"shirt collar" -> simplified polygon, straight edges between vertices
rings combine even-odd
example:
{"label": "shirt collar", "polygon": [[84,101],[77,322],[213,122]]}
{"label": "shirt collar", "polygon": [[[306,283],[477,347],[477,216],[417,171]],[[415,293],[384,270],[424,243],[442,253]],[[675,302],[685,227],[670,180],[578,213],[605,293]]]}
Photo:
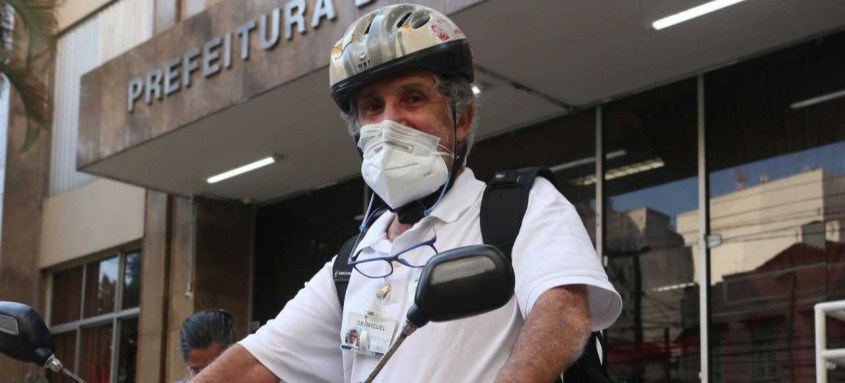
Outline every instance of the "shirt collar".
{"label": "shirt collar", "polygon": [[[438,204],[434,208],[429,217],[424,218],[416,224],[424,223],[427,219],[435,218],[447,223],[451,223],[455,221],[469,209],[481,195],[485,188],[485,184],[476,179],[472,170],[465,167],[454,183],[452,187]],[[385,237],[388,226],[395,219],[395,213],[386,211],[373,223],[359,242],[359,244],[355,251],[371,246],[378,241]]]}
{"label": "shirt collar", "polygon": [[[356,252],[360,249],[366,248],[385,237],[386,237],[386,232],[389,225],[393,220],[396,214],[386,210],[381,216],[377,218],[367,230],[366,234],[360,239],[359,244],[355,250]],[[352,253],[350,257],[350,258],[356,254]]]}
{"label": "shirt collar", "polygon": [[431,213],[430,217],[437,218],[447,223],[451,223],[455,221],[468,210],[471,205],[479,198],[485,187],[484,183],[476,179],[472,170],[466,166],[455,181],[452,188],[446,194],[440,202],[436,205]]}

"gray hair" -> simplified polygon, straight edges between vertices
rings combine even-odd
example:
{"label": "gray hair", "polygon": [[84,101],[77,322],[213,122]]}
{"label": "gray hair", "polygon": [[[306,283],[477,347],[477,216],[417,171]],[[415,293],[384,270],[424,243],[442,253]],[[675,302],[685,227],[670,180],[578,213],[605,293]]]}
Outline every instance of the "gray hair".
{"label": "gray hair", "polygon": [[[450,109],[454,106],[457,109],[455,117],[459,121],[467,111],[470,106],[479,104],[478,98],[473,91],[471,83],[465,77],[461,76],[448,77],[435,74],[435,83],[438,90],[446,99]],[[341,116],[344,120],[346,124],[348,132],[351,136],[357,135],[360,128],[355,101],[355,97],[350,97],[349,113],[341,112]],[[463,165],[465,166],[471,149],[474,143],[479,117],[478,109],[476,109],[466,141],[467,148]],[[448,117],[453,124],[457,122],[452,119],[452,112]]]}

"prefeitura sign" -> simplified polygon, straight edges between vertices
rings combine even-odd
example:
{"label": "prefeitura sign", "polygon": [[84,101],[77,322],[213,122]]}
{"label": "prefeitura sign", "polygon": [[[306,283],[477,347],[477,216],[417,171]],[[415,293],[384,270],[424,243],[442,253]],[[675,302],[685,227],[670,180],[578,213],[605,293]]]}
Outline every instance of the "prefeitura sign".
{"label": "prefeitura sign", "polygon": [[[361,16],[382,6],[404,2],[400,0],[222,0],[211,7],[156,35],[149,40],[84,75],[81,81],[77,168],[85,170],[97,165],[100,169],[114,165],[108,160],[113,156],[143,143],[215,115],[224,110],[248,101],[327,67],[331,50],[348,25]],[[416,2],[450,14],[484,0],[428,0]],[[326,72],[324,100],[329,101],[329,80]],[[298,95],[282,93],[279,103]]]}
{"label": "prefeitura sign", "polygon": [[[324,20],[333,21],[337,19],[337,13],[332,0],[316,0],[310,5],[304,0],[290,0],[281,7],[274,9],[240,25],[232,31],[211,38],[200,46],[186,47],[185,52],[152,69],[143,76],[136,76],[131,79],[127,87],[127,111],[131,113],[134,109],[134,104],[141,99],[148,105],[157,100],[161,101],[185,88],[191,87],[192,77],[198,77],[201,72],[202,80],[232,68],[232,59],[248,61],[251,53],[250,39],[257,34],[259,51],[271,51],[279,45],[282,34],[286,42],[292,41],[294,34],[304,35],[307,29],[318,29]],[[374,0],[355,0],[356,7],[363,7]]]}

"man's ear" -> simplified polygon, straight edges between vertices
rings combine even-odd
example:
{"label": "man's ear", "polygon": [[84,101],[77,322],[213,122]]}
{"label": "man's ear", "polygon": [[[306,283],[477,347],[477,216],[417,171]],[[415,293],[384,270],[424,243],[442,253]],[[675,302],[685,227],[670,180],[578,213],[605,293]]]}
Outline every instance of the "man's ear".
{"label": "man's ear", "polygon": [[471,131],[472,127],[472,123],[474,118],[475,108],[475,103],[469,105],[466,109],[465,113],[461,116],[457,124],[457,137],[459,142],[463,142],[467,138]]}
{"label": "man's ear", "polygon": [[360,139],[360,132],[357,133],[356,132],[353,138],[353,143],[357,152],[358,152],[359,156],[363,159],[363,155],[364,155],[362,150],[358,145],[358,143]]}

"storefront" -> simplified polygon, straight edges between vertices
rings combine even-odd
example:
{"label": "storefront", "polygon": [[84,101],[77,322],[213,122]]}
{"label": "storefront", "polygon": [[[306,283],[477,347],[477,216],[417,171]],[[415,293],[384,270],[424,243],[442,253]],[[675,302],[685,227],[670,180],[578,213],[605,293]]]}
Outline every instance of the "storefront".
{"label": "storefront", "polygon": [[[845,96],[845,4],[832,0],[797,5],[791,1],[749,2],[661,32],[648,27],[649,22],[685,7],[673,2],[602,5],[594,2],[530,3],[498,0],[422,1],[451,15],[474,44],[482,123],[468,164],[482,180],[497,170],[534,166],[551,168],[561,192],[575,205],[624,303],[622,316],[607,332],[609,365],[615,378],[637,382],[814,381],[813,304],[845,298]],[[112,260],[86,263],[85,270],[112,267],[122,284],[120,308],[100,320],[137,322],[137,381],[175,380],[184,369],[175,348],[180,321],[194,310],[223,306],[235,313],[242,333],[275,316],[308,278],[332,256],[360,223],[368,194],[358,174],[359,158],[328,93],[327,54],[346,26],[363,13],[393,2],[309,0],[245,1],[223,0],[85,74],[81,80],[76,165],[82,172],[146,188],[143,239],[123,247]],[[214,175],[269,157],[273,164],[223,181],[208,182]],[[828,347],[845,345],[845,326],[829,323]],[[81,268],[59,267],[51,278],[86,279]],[[54,330],[84,332],[86,316]],[[141,287],[126,284],[126,274],[140,264]],[[50,291],[48,300],[78,291]],[[111,368],[130,368],[116,355]],[[845,379],[841,370],[832,370],[830,380]]]}

